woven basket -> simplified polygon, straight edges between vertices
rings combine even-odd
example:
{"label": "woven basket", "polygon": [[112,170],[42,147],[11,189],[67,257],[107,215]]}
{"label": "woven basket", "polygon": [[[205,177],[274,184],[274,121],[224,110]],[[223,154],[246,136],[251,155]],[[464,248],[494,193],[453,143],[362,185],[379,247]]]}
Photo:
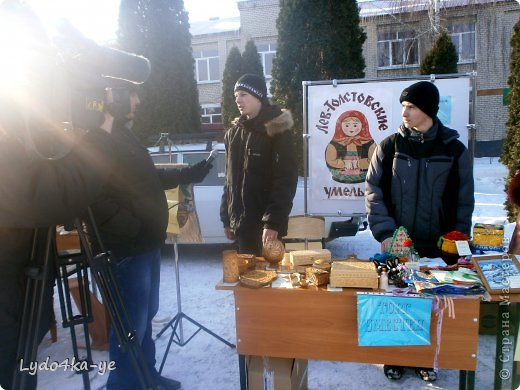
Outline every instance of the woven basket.
{"label": "woven basket", "polygon": [[277,277],[277,273],[274,271],[252,270],[240,275],[239,279],[242,286],[252,288],[258,288],[263,287],[268,285]]}
{"label": "woven basket", "polygon": [[368,261],[336,261],[332,263],[329,283],[331,287],[348,287],[367,288],[378,289],[378,276],[375,264]]}

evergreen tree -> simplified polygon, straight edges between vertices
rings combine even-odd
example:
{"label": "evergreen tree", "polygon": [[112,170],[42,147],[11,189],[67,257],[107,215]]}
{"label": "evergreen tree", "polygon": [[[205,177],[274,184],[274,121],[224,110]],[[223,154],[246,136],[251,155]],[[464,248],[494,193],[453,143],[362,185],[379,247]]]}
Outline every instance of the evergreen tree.
{"label": "evergreen tree", "polygon": [[297,151],[301,164],[303,160],[302,136],[303,130],[302,93],[302,81],[360,78],[364,77],[365,62],[362,53],[362,46],[367,37],[360,26],[359,9],[355,0],[332,0],[328,2],[308,0],[281,0],[279,17],[277,21],[278,37],[277,54],[273,63],[271,90],[274,102],[291,110],[294,118],[294,129]]}
{"label": "evergreen tree", "polygon": [[250,39],[246,43],[242,57],[243,73],[250,73],[255,74],[261,77],[265,81],[264,71],[261,59],[254,41]]}
{"label": "evergreen tree", "polygon": [[148,81],[144,84],[140,93],[141,103],[134,127],[137,135],[147,144],[154,144],[162,133],[200,132],[200,108],[198,102],[198,93],[194,72],[194,63],[191,45],[191,35],[189,31],[188,15],[184,8],[183,0],[122,0],[120,6],[118,40],[123,49],[146,56],[151,62],[152,72]]}
{"label": "evergreen tree", "polygon": [[443,29],[437,37],[433,45],[422,61],[420,67],[420,74],[424,75],[433,74],[446,74],[457,73],[458,69],[457,68],[458,56],[456,48],[452,42],[451,38],[446,29]]}
{"label": "evergreen tree", "polygon": [[238,48],[235,45],[230,51],[227,58],[223,74],[222,87],[221,107],[222,121],[225,129],[230,128],[233,120],[240,115],[240,114],[236,105],[234,95],[234,86],[239,77],[244,73],[243,69],[242,56]]}
{"label": "evergreen tree", "polygon": [[[512,49],[510,63],[510,74],[508,79],[508,83],[510,88],[509,97],[509,114],[507,124],[506,122],[507,130],[500,161],[508,168],[508,176],[506,182],[506,191],[509,182],[514,176],[517,170],[520,166],[520,21],[516,23],[511,40],[511,45]],[[511,203],[506,202],[507,213],[510,223],[515,221],[517,211]]]}

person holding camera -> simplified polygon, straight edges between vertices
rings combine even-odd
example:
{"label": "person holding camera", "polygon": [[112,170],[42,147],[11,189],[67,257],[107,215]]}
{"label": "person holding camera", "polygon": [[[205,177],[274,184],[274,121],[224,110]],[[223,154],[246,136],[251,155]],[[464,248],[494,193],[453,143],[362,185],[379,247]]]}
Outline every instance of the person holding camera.
{"label": "person holding camera", "polygon": [[[110,134],[114,143],[113,156],[116,161],[109,180],[105,183],[103,193],[92,203],[91,208],[105,248],[111,253],[113,269],[119,285],[122,297],[140,343],[149,369],[156,382],[157,389],[179,389],[180,382],[160,376],[155,367],[155,346],[152,336],[152,320],[158,310],[159,300],[160,268],[160,252],[166,238],[166,229],[168,221],[168,208],[164,190],[183,184],[197,183],[203,180],[212,166],[204,160],[194,165],[180,169],[162,169],[156,168],[149,154],[131,131],[132,120],[140,102],[137,87],[127,82],[115,80],[110,91],[104,126],[110,127]],[[110,360],[115,362],[117,368],[110,373],[107,383],[107,389],[135,389],[138,383],[135,371],[129,354],[120,350],[116,336],[112,330],[109,341]]]}
{"label": "person holding camera", "polygon": [[[17,346],[27,341],[20,338],[24,308],[31,307],[31,298],[25,300],[25,291],[28,285],[27,266],[41,264],[55,235],[55,225],[66,224],[85,215],[90,205],[99,224],[105,246],[113,255],[114,269],[121,284],[122,294],[154,380],[153,387],[159,389],[175,389],[181,387],[178,382],[161,378],[155,369],[154,345],[151,336],[151,320],[157,309],[159,282],[159,249],[165,241],[168,211],[164,189],[202,180],[211,167],[204,162],[182,169],[156,169],[145,148],[140,145],[128,126],[139,102],[138,93],[127,88],[115,88],[107,92],[105,112],[87,112],[84,107],[71,107],[74,114],[83,112],[85,121],[77,121],[78,116],[72,117],[72,127],[66,124],[71,119],[63,117],[72,101],[59,101],[59,97],[83,93],[74,89],[80,85],[97,89],[103,94],[106,86],[97,84],[105,75],[122,78],[127,70],[118,68],[135,64],[139,75],[150,64],[129,53],[105,50],[88,41],[83,49],[80,66],[94,64],[75,74],[63,72],[63,57],[51,43],[38,17],[25,2],[18,0],[0,0],[0,27],[17,31],[0,44],[8,44],[3,50],[0,98],[0,277],[0,387],[7,389],[17,388],[34,389],[37,385],[36,376],[23,372]],[[111,344],[111,356],[118,366],[109,379],[109,388],[135,388],[139,385],[124,353],[119,351],[113,336]],[[50,328],[52,317],[53,267],[45,267],[44,273],[41,313],[35,339],[39,342]],[[76,63],[71,69],[78,70]],[[139,299],[134,300],[136,291]]]}
{"label": "person holding camera", "polygon": [[[108,180],[113,162],[112,156],[113,142],[106,130],[97,128],[86,131],[75,131],[69,127],[64,130],[64,121],[54,109],[68,102],[58,101],[59,91],[69,88],[65,78],[57,77],[56,66],[58,54],[54,49],[38,17],[26,3],[16,0],[2,0],[0,4],[0,27],[2,38],[6,38],[4,28],[11,28],[7,47],[2,46],[2,71],[0,78],[0,305],[0,387],[6,389],[23,384],[23,390],[37,387],[37,376],[22,373],[18,345],[27,341],[19,337],[22,325],[22,317],[25,308],[31,308],[34,300],[24,298],[29,281],[26,271],[32,265],[41,272],[35,278],[42,277],[41,316],[33,336],[38,343],[48,331],[53,320],[52,293],[54,282],[53,273],[54,267],[43,267],[42,260],[47,252],[47,242],[52,241],[55,233],[54,225],[67,223],[84,213],[89,204],[103,191],[102,184]],[[19,383],[14,386],[15,376]]]}

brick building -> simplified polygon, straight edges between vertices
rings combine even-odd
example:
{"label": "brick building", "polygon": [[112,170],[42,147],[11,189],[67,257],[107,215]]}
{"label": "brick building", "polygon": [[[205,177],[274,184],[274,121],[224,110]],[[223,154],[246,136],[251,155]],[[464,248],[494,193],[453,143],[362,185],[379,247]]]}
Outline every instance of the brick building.
{"label": "brick building", "polygon": [[[488,152],[494,148],[493,156],[498,154],[505,134],[508,111],[504,98],[507,91],[507,82],[511,50],[510,43],[513,27],[520,17],[520,5],[513,0],[439,0],[436,23],[448,29],[459,54],[458,73],[475,72],[476,97],[474,107],[475,136],[479,144],[485,144]],[[277,32],[276,24],[279,8],[279,0],[247,0],[236,2],[241,16],[227,19],[213,19],[192,24],[191,31],[203,125],[205,129],[222,130],[220,119],[221,81],[227,55],[234,45],[242,52],[247,41],[253,39],[261,56],[267,81],[271,79],[272,60],[276,53]],[[366,64],[365,77],[369,79],[418,75],[420,62],[432,44],[433,40],[429,9],[424,3],[411,0],[373,0],[359,2],[361,23],[367,35],[363,50]]]}

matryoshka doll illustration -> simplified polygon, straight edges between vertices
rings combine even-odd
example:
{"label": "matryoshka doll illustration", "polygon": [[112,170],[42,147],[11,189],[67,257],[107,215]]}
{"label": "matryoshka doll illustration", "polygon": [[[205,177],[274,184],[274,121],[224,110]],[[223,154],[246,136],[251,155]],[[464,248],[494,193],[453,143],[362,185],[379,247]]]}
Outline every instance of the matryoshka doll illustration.
{"label": "matryoshka doll illustration", "polygon": [[343,183],[363,183],[365,180],[371,157],[375,149],[375,143],[370,134],[368,122],[364,114],[355,110],[349,110],[340,115],[336,123],[335,132],[332,139],[326,147],[325,156],[326,163],[332,175],[333,180]]}

